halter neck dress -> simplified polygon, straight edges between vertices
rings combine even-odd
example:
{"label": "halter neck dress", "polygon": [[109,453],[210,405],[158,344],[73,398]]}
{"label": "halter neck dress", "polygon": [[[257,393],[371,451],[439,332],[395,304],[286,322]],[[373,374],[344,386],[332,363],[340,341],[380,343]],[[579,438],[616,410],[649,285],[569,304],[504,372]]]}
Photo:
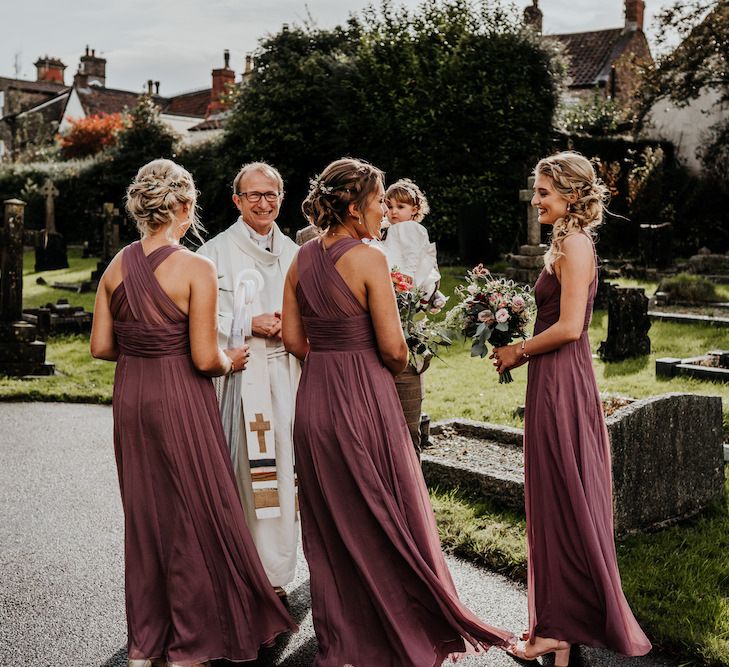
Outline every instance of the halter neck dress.
{"label": "halter neck dress", "polygon": [[[533,356],[529,361],[524,423],[525,493],[528,545],[528,591],[530,635],[560,639],[575,644],[607,648],[627,656],[644,655],[652,646],[635,619],[622,591],[616,555],[613,526],[611,456],[600,396],[594,373],[588,332],[597,285],[597,271],[589,290],[582,333],[579,339],[548,353]],[[544,269],[535,284],[535,298],[538,310],[534,331],[536,335],[558,322],[560,314],[561,286],[555,275]]]}
{"label": "halter neck dress", "polygon": [[319,648],[314,667],[435,667],[450,655],[477,646],[508,645],[512,634],[487,625],[474,616],[459,600],[443,556],[428,495],[391,375],[380,359],[370,315],[357,300],[336,268],[337,261],[360,241],[344,238],[326,248],[316,239],[303,245],[297,257],[297,299],[310,349],[305,362],[297,397],[294,437],[300,496],[303,544],[310,571],[313,621]]}
{"label": "halter neck dress", "polygon": [[119,352],[113,391],[114,442],[125,522],[125,584],[129,659],[163,658],[182,667],[219,658],[240,661],[255,660],[260,646],[271,642],[277,634],[296,628],[267,579],[247,527],[237,491],[211,378],[201,375],[193,365],[190,350],[188,318],[162,289],[153,272],[180,246],[162,246],[146,256],[139,241],[122,250],[122,281],[113,293],[110,304]]}

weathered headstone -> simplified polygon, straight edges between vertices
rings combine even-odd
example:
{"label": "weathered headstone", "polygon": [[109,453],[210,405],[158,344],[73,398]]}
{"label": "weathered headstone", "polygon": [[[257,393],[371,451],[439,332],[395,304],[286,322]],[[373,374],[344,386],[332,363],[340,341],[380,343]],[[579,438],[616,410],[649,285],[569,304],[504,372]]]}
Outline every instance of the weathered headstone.
{"label": "weathered headstone", "polygon": [[108,202],[103,204],[103,217],[104,219],[102,252],[100,260],[97,264],[97,268],[91,273],[91,288],[95,290],[104,272],[113,258],[119,250],[120,246],[119,219],[119,210],[111,203]]}
{"label": "weathered headstone", "polygon": [[58,233],[55,222],[55,199],[60,193],[51,180],[47,179],[40,191],[45,200],[45,226],[43,231],[39,236],[35,251],[36,255],[35,266],[35,271],[54,270],[68,267],[66,244],[62,235]]}
{"label": "weathered headstone", "polygon": [[703,247],[696,254],[688,259],[689,271],[692,273],[711,276],[724,276],[729,275],[729,254],[723,254],[713,253],[710,249]]}
{"label": "weathered headstone", "polygon": [[544,264],[543,257],[548,247],[541,243],[541,226],[538,220],[538,212],[531,204],[535,180],[533,176],[528,178],[527,188],[519,191],[519,200],[527,204],[527,244],[520,246],[518,254],[508,256],[511,266],[506,271],[507,277],[520,283],[535,284]]}
{"label": "weathered headstone", "polygon": [[310,224],[296,231],[296,237],[295,242],[300,246],[312,239],[318,237],[318,228]]}
{"label": "weathered headstone", "polygon": [[639,242],[640,254],[643,265],[647,267],[655,267],[659,269],[668,269],[673,263],[673,225],[670,223],[662,223],[660,224],[641,224],[639,228]]}
{"label": "weathered headstone", "polygon": [[645,295],[644,289],[615,286],[611,286],[608,293],[608,330],[607,339],[600,344],[598,351],[599,356],[605,361],[611,362],[648,355],[652,346],[648,334],[651,325],[651,321],[648,315],[648,299]]}
{"label": "weathered headstone", "polygon": [[[614,522],[616,535],[620,537],[639,531],[653,530],[697,514],[724,499],[724,466],[721,398],[717,397],[683,394],[665,394],[631,402],[606,418],[612,464]],[[424,450],[422,460],[424,476],[430,487],[455,488],[478,497],[485,497],[510,509],[524,511],[523,430],[510,427],[459,419],[435,423],[431,429],[431,447]]]}
{"label": "weathered headstone", "polygon": [[24,212],[25,202],[15,199],[4,201],[4,223],[0,235],[0,374],[16,376],[53,374],[54,366],[45,361],[46,344],[37,340],[37,330],[35,326],[22,320]]}

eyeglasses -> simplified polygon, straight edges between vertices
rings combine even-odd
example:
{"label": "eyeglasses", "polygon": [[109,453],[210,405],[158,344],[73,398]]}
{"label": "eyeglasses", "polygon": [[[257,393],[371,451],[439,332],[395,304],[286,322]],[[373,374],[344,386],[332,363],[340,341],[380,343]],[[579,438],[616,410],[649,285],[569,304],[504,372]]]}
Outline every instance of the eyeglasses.
{"label": "eyeglasses", "polygon": [[245,197],[248,202],[252,203],[256,203],[260,202],[261,198],[265,198],[266,202],[273,203],[278,200],[282,193],[273,191],[263,192],[252,191],[250,192],[238,192],[237,195],[241,197]]}

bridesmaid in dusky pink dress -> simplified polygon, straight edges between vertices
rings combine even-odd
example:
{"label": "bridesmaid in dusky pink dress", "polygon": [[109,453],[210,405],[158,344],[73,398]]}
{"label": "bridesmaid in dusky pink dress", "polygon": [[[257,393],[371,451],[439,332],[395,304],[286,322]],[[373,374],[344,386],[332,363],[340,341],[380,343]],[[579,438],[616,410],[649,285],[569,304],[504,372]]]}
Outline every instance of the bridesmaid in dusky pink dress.
{"label": "bridesmaid in dusky pink dress", "polygon": [[242,371],[248,357],[247,346],[224,350],[217,346],[217,275],[212,262],[181,247],[178,240],[191,228],[197,233],[196,190],[190,173],[170,160],[156,160],[142,167],[127,192],[127,209],[134,218],[143,238],[118,252],[101,279],[96,298],[90,351],[94,357],[117,362],[113,394],[114,442],[125,524],[125,580],[129,667],[201,667],[217,657],[239,662],[255,660],[261,645],[268,644],[280,633],[296,627],[269,584],[245,521],[210,376]]}
{"label": "bridesmaid in dusky pink dress", "polygon": [[527,644],[515,648],[513,653],[526,660],[555,651],[555,667],[567,666],[572,643],[607,648],[627,656],[645,655],[652,647],[635,619],[623,594],[617,563],[613,528],[611,458],[609,442],[593,368],[588,332],[597,282],[597,265],[591,230],[602,221],[607,190],[597,179],[591,163],[579,153],[563,152],[542,160],[536,165],[533,204],[539,211],[539,223],[552,226],[552,243],[545,256],[545,266],[534,288],[538,310],[533,339],[493,350],[492,357],[499,373],[529,361],[524,434],[526,516],[527,520],[529,627]]}
{"label": "bridesmaid in dusky pink dress", "polygon": [[319,228],[321,237],[304,244],[289,271],[285,288],[282,323],[283,340],[288,351],[305,361],[297,398],[294,433],[304,551],[309,564],[313,621],[319,648],[313,667],[437,667],[451,654],[511,644],[512,634],[483,623],[460,603],[442,553],[428,494],[392,377],[406,367],[408,352],[402,331],[385,254],[361,242],[378,235],[384,213],[382,172],[361,160],[341,159],[329,165],[314,183],[303,208],[309,220]]}

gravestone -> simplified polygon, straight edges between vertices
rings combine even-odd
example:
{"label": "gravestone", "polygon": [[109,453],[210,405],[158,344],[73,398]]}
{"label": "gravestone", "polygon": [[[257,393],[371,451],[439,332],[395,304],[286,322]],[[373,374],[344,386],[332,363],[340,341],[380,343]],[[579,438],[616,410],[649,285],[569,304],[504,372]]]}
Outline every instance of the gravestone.
{"label": "gravestone", "polygon": [[296,231],[296,235],[295,242],[300,246],[312,239],[317,238],[319,234],[318,228],[310,224]]}
{"label": "gravestone", "polygon": [[544,265],[543,257],[547,249],[546,245],[541,243],[541,226],[538,220],[538,211],[531,203],[535,179],[532,175],[528,180],[526,189],[519,190],[519,199],[527,204],[527,244],[520,246],[519,253],[507,256],[511,265],[506,271],[507,277],[517,282],[533,285],[536,281]]}
{"label": "gravestone", "polygon": [[100,260],[97,264],[97,268],[92,272],[90,284],[91,289],[96,289],[103,274],[109,264],[120,248],[119,223],[119,209],[115,208],[112,203],[107,202],[103,204],[103,219],[104,217],[102,252]]}
{"label": "gravestone", "polygon": [[604,361],[611,362],[648,355],[650,353],[651,345],[648,332],[652,323],[648,314],[648,301],[643,288],[631,288],[616,286],[611,286],[608,292],[608,328],[607,339],[600,344],[598,354]]}
{"label": "gravestone", "polygon": [[0,235],[0,374],[15,376],[54,374],[54,366],[45,361],[46,347],[44,342],[36,340],[38,331],[35,326],[22,320],[23,263],[24,215],[25,202],[15,199],[4,201],[4,223]]}
{"label": "gravestone", "polygon": [[54,270],[68,267],[66,243],[62,235],[57,232],[55,221],[55,199],[60,193],[51,180],[47,179],[39,192],[45,197],[45,228],[38,237],[38,241],[35,250],[35,271]]}
{"label": "gravestone", "polygon": [[703,247],[696,254],[688,259],[689,271],[692,273],[711,276],[725,276],[729,275],[729,253],[724,255],[712,252],[710,249]]}
{"label": "gravestone", "polygon": [[666,269],[673,265],[673,225],[670,223],[663,223],[659,224],[641,224],[639,228],[639,246],[641,259],[644,266],[653,267],[660,269]]}
{"label": "gravestone", "polygon": [[[641,531],[654,530],[698,514],[724,499],[724,471],[722,407],[720,397],[673,393],[630,402],[606,418],[612,464],[614,525],[618,537]],[[524,511],[523,431],[511,427],[459,419],[435,423],[431,428],[431,446],[424,450],[422,460],[424,476],[429,487],[454,488],[480,498],[486,498],[512,510]]]}

